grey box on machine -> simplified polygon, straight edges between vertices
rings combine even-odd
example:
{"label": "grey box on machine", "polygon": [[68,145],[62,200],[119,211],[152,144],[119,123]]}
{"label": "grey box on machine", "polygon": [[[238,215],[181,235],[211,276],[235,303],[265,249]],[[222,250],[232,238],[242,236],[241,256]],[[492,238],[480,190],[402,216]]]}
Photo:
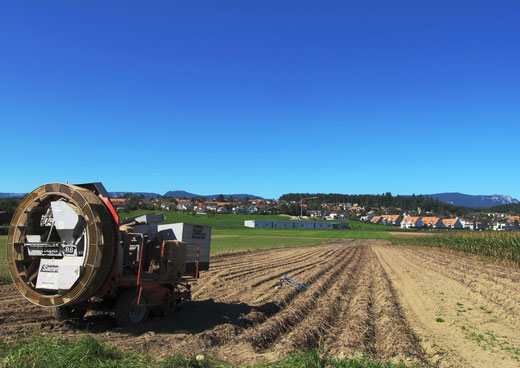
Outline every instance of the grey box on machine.
{"label": "grey box on machine", "polygon": [[[161,240],[176,240],[190,244],[195,244],[200,246],[199,265],[199,270],[209,270],[210,249],[211,239],[211,228],[212,227],[186,223],[176,223],[172,224],[168,224],[158,225],[158,229]],[[188,259],[186,265],[188,273],[192,266]]]}

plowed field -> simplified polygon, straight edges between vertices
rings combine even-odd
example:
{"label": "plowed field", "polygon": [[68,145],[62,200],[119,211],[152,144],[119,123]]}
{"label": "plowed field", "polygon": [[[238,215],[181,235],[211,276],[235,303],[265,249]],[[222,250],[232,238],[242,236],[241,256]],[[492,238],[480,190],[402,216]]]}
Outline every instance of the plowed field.
{"label": "plowed field", "polygon": [[[153,317],[137,328],[123,329],[114,327],[112,316],[105,314],[90,314],[82,321],[55,322],[46,311],[27,303],[11,284],[0,286],[0,331],[5,342],[17,335],[40,333],[73,337],[88,332],[123,349],[149,352],[157,358],[179,353],[186,355],[209,354],[228,362],[242,364],[274,360],[296,349],[318,347],[340,356],[370,354],[374,359],[443,366],[520,367],[520,270],[492,265],[468,258],[425,248],[387,246],[383,240],[341,240],[311,247],[278,249],[218,256],[212,259],[211,270],[203,275],[194,289],[193,301],[184,305],[183,309],[166,317]],[[288,286],[276,288],[276,282],[286,274],[309,287],[307,292]]]}

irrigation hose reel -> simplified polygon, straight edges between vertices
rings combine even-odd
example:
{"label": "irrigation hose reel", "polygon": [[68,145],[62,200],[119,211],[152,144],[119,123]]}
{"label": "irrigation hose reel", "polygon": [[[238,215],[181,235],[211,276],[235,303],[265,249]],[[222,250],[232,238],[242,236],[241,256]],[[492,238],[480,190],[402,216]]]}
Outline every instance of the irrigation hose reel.
{"label": "irrigation hose reel", "polygon": [[13,217],[9,230],[7,249],[7,257],[10,273],[16,286],[24,297],[31,302],[42,307],[58,307],[76,304],[93,296],[98,292],[107,279],[114,263],[117,239],[114,219],[100,197],[90,189],[74,185],[53,183],[41,186],[30,193],[22,200]]}

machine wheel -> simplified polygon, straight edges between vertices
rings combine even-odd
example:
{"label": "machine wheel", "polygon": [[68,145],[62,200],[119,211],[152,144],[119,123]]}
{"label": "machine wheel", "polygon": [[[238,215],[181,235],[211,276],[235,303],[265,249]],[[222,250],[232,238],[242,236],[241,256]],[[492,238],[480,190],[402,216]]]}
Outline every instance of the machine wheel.
{"label": "machine wheel", "polygon": [[134,289],[130,289],[122,293],[117,300],[115,310],[115,321],[118,326],[124,326],[132,324],[138,324],[144,322],[148,318],[149,312],[149,307],[146,305],[147,301],[144,292],[141,296],[139,305],[137,304],[138,296],[138,290]]}
{"label": "machine wheel", "polygon": [[61,307],[56,307],[52,308],[52,314],[54,318],[58,321],[62,321],[70,319],[79,319],[83,318],[86,313],[86,308],[63,306]]}

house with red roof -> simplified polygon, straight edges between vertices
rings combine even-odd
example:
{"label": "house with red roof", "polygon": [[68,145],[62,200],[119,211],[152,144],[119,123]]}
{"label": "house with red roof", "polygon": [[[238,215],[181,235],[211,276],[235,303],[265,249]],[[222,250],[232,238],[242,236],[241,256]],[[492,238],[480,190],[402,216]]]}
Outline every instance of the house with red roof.
{"label": "house with red roof", "polygon": [[445,227],[443,222],[441,218],[437,217],[423,217],[422,219],[424,226],[429,228],[436,229],[440,229]]}
{"label": "house with red roof", "polygon": [[445,228],[452,229],[462,229],[463,227],[459,219],[457,218],[453,219],[444,219],[442,220],[445,227]]}
{"label": "house with red roof", "polygon": [[382,217],[384,222],[387,224],[391,224],[393,225],[400,226],[401,223],[403,219],[402,216],[398,215],[383,215]]}
{"label": "house with red roof", "polygon": [[421,217],[414,217],[408,216],[403,219],[400,225],[401,228],[422,228],[424,225],[422,221]]}

